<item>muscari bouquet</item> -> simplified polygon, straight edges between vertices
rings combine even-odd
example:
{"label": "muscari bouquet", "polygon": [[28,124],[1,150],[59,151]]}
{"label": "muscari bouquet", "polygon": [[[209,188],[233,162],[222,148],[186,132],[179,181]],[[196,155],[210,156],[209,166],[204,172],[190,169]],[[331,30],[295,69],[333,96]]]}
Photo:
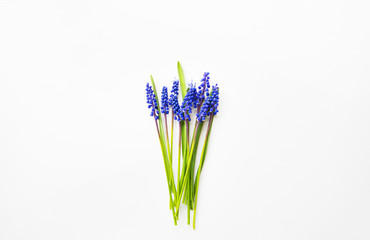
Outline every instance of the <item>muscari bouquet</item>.
{"label": "muscari bouquet", "polygon": [[[210,77],[208,72],[204,73],[203,77],[200,84],[197,89],[196,84],[190,84],[187,88],[182,67],[178,61],[178,69],[179,79],[173,82],[171,93],[169,99],[167,87],[163,86],[160,104],[152,75],[151,77],[151,85],[148,82],[146,86],[147,104],[151,111],[150,115],[154,119],[163,157],[168,187],[169,193],[169,204],[172,211],[175,226],[179,218],[179,211],[181,202],[187,206],[187,222],[190,226],[190,212],[193,211],[193,227],[195,230],[195,223],[198,191],[200,175],[203,167],[207,151],[208,143],[214,117],[218,112],[219,92],[219,88],[217,84],[211,87],[209,81]],[[205,137],[198,164],[196,164],[198,145],[203,128],[205,131]],[[177,159],[177,165],[174,153],[174,128],[178,128],[178,142]],[[195,123],[191,124],[191,115],[195,115]],[[169,135],[168,126],[168,121],[171,121],[171,130]],[[179,89],[181,92],[182,98],[182,103],[179,102]],[[173,169],[177,167],[177,178]]]}

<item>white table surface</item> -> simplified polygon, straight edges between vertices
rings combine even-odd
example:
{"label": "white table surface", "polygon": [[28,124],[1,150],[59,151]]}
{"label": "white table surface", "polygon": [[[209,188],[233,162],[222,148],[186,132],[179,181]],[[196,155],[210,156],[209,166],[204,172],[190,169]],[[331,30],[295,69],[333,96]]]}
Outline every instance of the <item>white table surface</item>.
{"label": "white table surface", "polygon": [[[368,1],[103,1],[41,1],[1,0],[0,5],[0,240],[141,239],[256,239],[287,240],[370,239],[370,110],[370,18]],[[210,71],[211,81],[220,85],[220,112],[214,123],[207,159],[200,184],[196,232],[186,225],[184,211],[178,227],[174,227],[168,205],[168,195],[163,164],[154,125],[145,103],[145,85],[152,73],[158,86],[169,85],[177,75],[176,62],[181,61],[188,81],[199,81],[204,71]]]}

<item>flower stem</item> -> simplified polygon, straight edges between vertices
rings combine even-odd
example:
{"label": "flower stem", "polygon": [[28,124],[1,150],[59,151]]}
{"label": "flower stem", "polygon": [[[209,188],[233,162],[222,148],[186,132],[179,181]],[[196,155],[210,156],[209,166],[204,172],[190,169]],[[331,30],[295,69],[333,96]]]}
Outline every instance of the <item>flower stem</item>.
{"label": "flower stem", "polygon": [[165,124],[166,130],[166,134],[167,146],[169,157],[170,164],[172,167],[172,159],[169,145],[169,141],[168,128],[167,119],[167,115],[168,114],[164,113]]}
{"label": "flower stem", "polygon": [[181,125],[179,121],[179,143],[178,158],[178,178],[177,176],[178,184],[178,189],[180,185],[180,166],[181,162],[180,164],[181,158],[181,138],[182,140],[181,131],[182,133],[181,129]]}
{"label": "flower stem", "polygon": [[171,129],[171,138],[170,153],[171,159],[172,161],[173,151],[173,137],[174,121],[174,117],[173,108],[172,110],[172,114]]}
{"label": "flower stem", "polygon": [[177,225],[176,217],[175,213],[174,204],[172,199],[170,179],[169,178],[168,167],[166,163],[166,151],[164,150],[165,146],[163,146],[163,142],[161,140],[160,133],[157,120],[155,120],[156,127],[160,143],[162,151],[164,162],[166,174],[168,186],[170,201],[170,207],[172,210],[172,212],[174,220],[174,224]]}
{"label": "flower stem", "polygon": [[[194,142],[193,140],[190,153],[187,157],[186,159],[187,163],[186,170],[184,177],[184,179],[182,179],[182,183],[181,190],[179,192],[177,200],[176,211],[176,215],[179,210],[179,206],[181,202],[182,193],[184,192],[185,187],[186,187],[189,174],[190,165],[191,161],[191,157],[193,153],[194,149]],[[199,122],[197,122],[196,125],[196,129],[198,128]],[[194,131],[197,132],[197,131],[198,130]],[[180,185],[179,188],[180,190]]]}
{"label": "flower stem", "polygon": [[193,221],[193,229],[195,229],[196,212],[197,206],[197,201],[199,186],[200,175],[202,170],[206,154],[208,145],[208,141],[211,130],[211,129],[213,122],[213,113],[210,117],[210,118],[205,139],[205,140],[202,151],[200,161],[198,168],[196,177],[195,190],[194,204]]}
{"label": "flower stem", "polygon": [[[167,148],[169,159],[169,168],[171,168],[171,173],[172,171],[172,158],[169,145],[168,127],[167,120],[167,115],[165,111],[164,113],[165,124],[166,134],[166,138]],[[169,205],[169,206],[171,210],[172,205],[171,201]],[[173,184],[174,186],[174,182],[171,182],[171,186]]]}
{"label": "flower stem", "polygon": [[189,130],[189,121],[187,120],[185,120],[186,124],[186,132],[187,144],[188,152],[190,150],[189,147],[190,147],[189,144],[189,137],[190,139],[189,133],[190,135]]}

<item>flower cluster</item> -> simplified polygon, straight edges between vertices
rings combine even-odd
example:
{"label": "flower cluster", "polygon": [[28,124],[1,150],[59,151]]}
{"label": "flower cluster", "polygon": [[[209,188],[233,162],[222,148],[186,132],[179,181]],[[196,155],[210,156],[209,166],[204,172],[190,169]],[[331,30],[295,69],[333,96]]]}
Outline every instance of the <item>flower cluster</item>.
{"label": "flower cluster", "polygon": [[[210,116],[211,114],[216,115],[218,111],[217,109],[218,105],[218,85],[212,86],[212,91],[211,95],[209,91],[210,85],[209,78],[209,72],[205,72],[202,79],[197,91],[195,84],[190,84],[181,106],[180,107],[179,100],[179,81],[177,80],[174,81],[172,87],[170,96],[168,99],[168,92],[167,87],[164,86],[162,90],[161,101],[161,113],[165,114],[169,114],[170,107],[172,108],[174,119],[178,121],[185,121],[183,120],[191,121],[191,115],[193,111],[192,108],[199,108],[196,114],[196,118],[199,122],[203,122],[205,120],[206,116]],[[158,111],[153,110],[158,108],[155,97],[153,91],[147,83],[147,96],[149,105],[152,109],[151,116],[155,116],[156,119],[158,119]]]}
{"label": "flower cluster", "polygon": [[196,107],[197,99],[197,94],[195,85],[190,85],[189,89],[187,93],[184,98],[184,100],[182,104],[181,109],[185,117],[185,120],[191,121],[190,115],[192,112],[192,108],[195,107]]}
{"label": "flower cluster", "polygon": [[[169,96],[167,86],[162,88],[160,104],[157,100],[155,83],[152,77],[152,86],[147,83],[146,88],[147,102],[148,106],[151,110],[150,115],[154,117],[163,157],[168,186],[170,201],[170,206],[176,226],[179,219],[179,210],[181,202],[187,205],[188,209],[188,224],[190,224],[190,211],[193,210],[193,228],[195,228],[195,223],[196,209],[200,175],[202,170],[205,158],[212,124],[214,119],[213,116],[218,113],[219,95],[219,88],[217,84],[211,87],[209,73],[205,72],[198,87],[193,83],[189,85],[187,89],[182,68],[178,62],[179,80],[174,81]],[[174,120],[178,120],[178,144],[174,144],[173,139],[174,128],[175,128]],[[207,129],[203,145],[203,148],[198,147],[200,140],[202,129]],[[168,129],[167,116],[172,116],[171,132]],[[196,120],[195,124],[189,124],[193,113]],[[181,104],[179,102],[179,90],[181,89],[183,100]],[[176,159],[177,154],[177,171],[173,169],[173,163]],[[197,155],[197,149],[201,149],[200,159],[196,161]],[[203,127],[208,115],[208,128]],[[175,157],[173,148],[178,146]],[[194,126],[194,131],[189,130]],[[163,118],[159,116],[163,113]],[[174,177],[177,172],[177,178]],[[169,115],[170,109],[172,114]]]}
{"label": "flower cluster", "polygon": [[169,105],[170,107],[171,105],[174,116],[174,119],[178,121],[180,121],[184,120],[184,115],[179,104],[178,97],[179,85],[179,81],[177,80],[173,82],[173,84],[170,97],[169,100]]}
{"label": "flower cluster", "polygon": [[172,101],[176,98],[178,98],[179,85],[179,81],[177,80],[176,79],[173,83],[172,90],[171,88],[170,101],[169,99],[170,105]]}
{"label": "flower cluster", "polygon": [[217,85],[216,83],[216,85],[212,87],[212,91],[210,95],[207,98],[201,108],[199,113],[197,113],[197,119],[199,122],[203,122],[207,116],[212,115],[210,114],[216,115],[218,111],[218,106],[219,96],[219,89]]}
{"label": "flower cluster", "polygon": [[164,86],[162,91],[161,102],[161,113],[166,114],[170,113],[169,112],[169,108],[168,95],[167,87]]}
{"label": "flower cluster", "polygon": [[209,91],[210,85],[209,81],[210,77],[209,76],[209,72],[205,72],[202,79],[201,78],[201,83],[199,87],[197,88],[199,89],[197,95],[197,107],[199,107],[201,105],[205,98],[205,94],[207,96],[209,96]]}
{"label": "flower cluster", "polygon": [[146,88],[146,93],[148,108],[152,109],[151,110],[150,116],[152,116],[156,119],[155,120],[159,119],[158,113],[159,115],[158,109],[158,105],[156,100],[155,95],[153,91],[152,86],[149,85],[149,83],[147,83]]}

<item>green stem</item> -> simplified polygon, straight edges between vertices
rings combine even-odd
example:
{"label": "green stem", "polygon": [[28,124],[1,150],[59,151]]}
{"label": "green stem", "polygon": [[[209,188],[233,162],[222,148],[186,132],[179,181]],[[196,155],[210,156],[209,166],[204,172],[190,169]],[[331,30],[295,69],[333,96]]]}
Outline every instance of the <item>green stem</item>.
{"label": "green stem", "polygon": [[[157,128],[159,135],[159,137],[161,142],[161,146],[163,153],[165,163],[166,162],[165,167],[166,165],[166,173],[169,172],[168,181],[169,181],[170,187],[173,193],[177,193],[176,192],[176,188],[175,186],[173,174],[172,167],[170,168],[168,167],[169,161],[169,155],[168,157],[169,148],[168,150],[166,149],[165,140],[162,122],[162,118],[161,114],[158,114],[158,123]],[[161,109],[160,106],[160,104],[158,100],[158,97],[154,80],[151,74],[151,79],[153,90],[155,97],[156,101],[158,105],[157,109]],[[158,126],[159,124],[159,128],[158,130]],[[175,198],[176,196],[176,194],[175,194]]]}
{"label": "green stem", "polygon": [[[167,148],[169,159],[169,166],[167,167],[171,168],[171,172],[172,170],[172,158],[169,145],[168,127],[167,120],[167,115],[165,111],[164,116],[165,121],[166,137]],[[170,209],[172,208],[172,204],[171,201],[169,205]],[[171,184],[174,184],[174,182],[171,182]]]}
{"label": "green stem", "polygon": [[190,203],[188,203],[187,208],[187,224],[190,225]]}
{"label": "green stem", "polygon": [[174,121],[174,117],[173,108],[172,110],[172,115],[171,130],[171,138],[170,153],[171,159],[172,161],[173,151],[173,137]]}
{"label": "green stem", "polygon": [[164,113],[165,124],[166,130],[166,136],[167,146],[169,157],[170,164],[172,167],[172,160],[170,148],[169,143],[168,127],[167,122],[167,115],[168,114]]}
{"label": "green stem", "polygon": [[179,141],[178,156],[178,178],[177,176],[178,184],[178,189],[180,185],[180,166],[181,162],[180,164],[181,160],[181,125],[179,121]]}
{"label": "green stem", "polygon": [[[189,133],[188,128],[189,128],[188,121],[186,125],[187,131],[186,130],[187,134],[187,140],[189,146],[189,136],[188,131]],[[188,151],[186,155],[185,153],[184,159],[188,159],[189,158],[190,150],[188,146],[189,151]],[[198,126],[199,122],[197,120],[197,124],[196,122],[194,129],[194,133],[196,133]],[[194,142],[194,139],[196,134],[193,134],[193,137],[191,142],[191,146],[193,146]],[[183,169],[183,174],[184,172],[184,170],[187,169],[187,161],[185,161],[185,165],[186,164]],[[180,183],[183,183],[183,179],[184,175],[182,174]]]}
{"label": "green stem", "polygon": [[186,120],[186,131],[187,143],[188,149],[190,146],[190,142],[189,144],[190,136],[190,131],[189,122],[190,121]]}
{"label": "green stem", "polygon": [[[194,205],[193,220],[193,229],[195,229],[196,212],[197,208],[197,198],[198,194],[199,182],[199,176],[196,180],[195,195]],[[197,173],[198,177],[200,173],[199,170],[201,169],[198,169],[198,175]]]}
{"label": "green stem", "polygon": [[[176,214],[177,216],[177,212],[179,211],[179,206],[181,202],[182,192],[183,194],[186,184],[187,186],[187,181],[188,179],[190,166],[191,158],[192,155],[194,150],[194,140],[191,147],[191,149],[190,154],[188,156],[186,160],[187,160],[186,173],[185,171],[184,179],[181,181],[183,182],[177,199]],[[198,124],[199,122],[196,123],[196,128],[198,128]],[[179,188],[180,190],[180,185]]]}
{"label": "green stem", "polygon": [[[182,137],[181,135],[182,131],[181,127],[181,123],[179,121],[179,139],[178,156],[178,174],[177,178],[178,184],[178,190],[180,186],[180,166],[181,162],[180,164],[181,158],[181,141]],[[178,219],[178,213],[177,211],[176,216]],[[176,193],[177,195],[178,198],[178,193]]]}
{"label": "green stem", "polygon": [[157,121],[155,119],[156,127],[157,131],[161,147],[164,161],[165,168],[167,180],[169,193],[170,201],[170,206],[172,210],[174,220],[174,224],[177,225],[176,217],[175,212],[174,206],[172,198],[170,182],[168,174],[168,167],[166,163],[166,159],[165,155],[166,151],[164,149],[163,142],[161,141],[160,132],[159,130]]}
{"label": "green stem", "polygon": [[196,210],[197,208],[197,200],[199,187],[200,175],[203,167],[206,154],[208,146],[208,141],[212,126],[213,122],[213,115],[211,115],[210,118],[208,126],[206,135],[205,140],[202,151],[200,161],[198,168],[196,179],[195,188],[194,208],[193,217],[193,229],[195,229]]}

